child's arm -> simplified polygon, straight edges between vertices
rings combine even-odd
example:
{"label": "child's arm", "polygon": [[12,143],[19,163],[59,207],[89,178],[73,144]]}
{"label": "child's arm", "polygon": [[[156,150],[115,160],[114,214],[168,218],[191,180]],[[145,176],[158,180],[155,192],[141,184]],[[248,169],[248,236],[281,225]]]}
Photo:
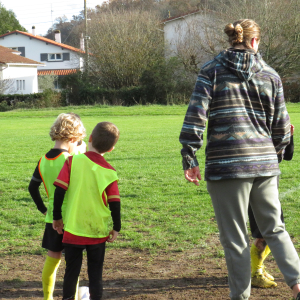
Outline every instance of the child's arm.
{"label": "child's arm", "polygon": [[289,145],[285,148],[285,151],[283,157],[284,160],[292,160],[294,151],[294,143],[293,139],[294,129],[295,129],[294,125],[291,124],[290,126],[291,136]]}
{"label": "child's arm", "polygon": [[107,242],[113,242],[117,237],[121,228],[121,212],[120,197],[118,188],[117,181],[115,181],[106,188],[106,191],[109,207],[111,211],[111,215],[113,223],[113,230],[110,231],[109,236]]}
{"label": "child's arm", "polygon": [[62,218],[61,209],[64,199],[65,194],[68,187],[70,176],[70,171],[72,158],[70,156],[65,162],[59,174],[57,179],[55,180],[54,185],[56,188],[54,194],[53,215],[53,229],[57,230],[58,233],[61,234],[63,233],[62,228],[63,230],[63,222]]}
{"label": "child's arm", "polygon": [[290,143],[285,149],[284,156],[283,154],[283,159],[288,161],[291,160],[292,160],[294,151],[294,147],[293,134],[290,139]]}
{"label": "child's arm", "polygon": [[40,194],[39,189],[40,184],[41,186],[41,182],[36,181],[32,179],[31,180],[28,189],[29,192],[39,211],[45,215],[47,211],[47,210],[46,206],[45,206]]}
{"label": "child's arm", "polygon": [[118,231],[112,230],[109,232],[109,239],[108,237],[107,242],[114,242],[114,241],[117,237],[119,233]]}
{"label": "child's arm", "polygon": [[117,237],[121,228],[121,221],[120,206],[120,202],[109,202],[109,207],[111,211],[112,221],[113,219],[113,231],[112,229],[109,233],[109,237],[107,241],[108,242],[114,242],[114,241]]}
{"label": "child's arm", "polygon": [[63,234],[63,229],[64,225],[63,224],[63,220],[61,219],[59,220],[53,220],[53,224],[52,225],[53,229],[57,231],[58,233],[59,234]]}
{"label": "child's arm", "polygon": [[57,185],[55,191],[54,196],[53,215],[53,228],[55,231],[56,229],[59,234],[63,234],[63,232],[62,230],[64,225],[63,224],[61,209],[66,191],[66,190],[58,186]]}

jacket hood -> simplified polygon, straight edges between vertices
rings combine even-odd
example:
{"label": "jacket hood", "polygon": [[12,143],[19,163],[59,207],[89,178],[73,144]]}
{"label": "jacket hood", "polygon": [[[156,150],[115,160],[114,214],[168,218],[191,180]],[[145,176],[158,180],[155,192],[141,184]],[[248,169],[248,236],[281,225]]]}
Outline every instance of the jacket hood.
{"label": "jacket hood", "polygon": [[265,64],[259,52],[255,53],[255,51],[251,49],[240,50],[242,49],[229,48],[221,52],[214,58],[226,68],[239,77],[242,81],[249,81],[255,73],[260,72],[263,68]]}

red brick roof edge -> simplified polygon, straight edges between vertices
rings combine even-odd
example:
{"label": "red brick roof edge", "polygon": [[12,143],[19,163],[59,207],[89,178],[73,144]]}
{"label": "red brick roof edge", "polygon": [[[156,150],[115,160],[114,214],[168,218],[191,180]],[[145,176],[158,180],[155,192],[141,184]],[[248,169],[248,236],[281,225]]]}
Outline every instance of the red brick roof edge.
{"label": "red brick roof edge", "polygon": [[76,69],[57,69],[55,70],[38,70],[38,76],[50,75],[54,75],[63,76],[73,74],[80,70]]}

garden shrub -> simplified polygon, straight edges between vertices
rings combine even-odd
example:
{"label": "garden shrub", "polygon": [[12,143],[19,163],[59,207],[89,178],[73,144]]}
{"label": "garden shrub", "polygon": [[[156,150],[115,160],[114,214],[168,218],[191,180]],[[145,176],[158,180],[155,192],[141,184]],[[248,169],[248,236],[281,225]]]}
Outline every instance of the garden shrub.
{"label": "garden shrub", "polygon": [[285,100],[287,102],[291,102],[296,103],[300,102],[300,85],[299,81],[283,81],[283,85]]}
{"label": "garden shrub", "polygon": [[0,111],[6,111],[20,108],[24,109],[29,108],[37,108],[54,107],[58,107],[62,105],[62,97],[60,92],[57,92],[50,89],[46,89],[43,93],[27,94],[0,95]]}

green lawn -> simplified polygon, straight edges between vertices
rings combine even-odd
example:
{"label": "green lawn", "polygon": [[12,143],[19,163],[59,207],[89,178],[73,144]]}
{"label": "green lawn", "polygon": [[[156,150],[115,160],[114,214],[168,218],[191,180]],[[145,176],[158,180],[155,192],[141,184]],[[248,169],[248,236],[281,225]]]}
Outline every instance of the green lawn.
{"label": "green lawn", "polygon": [[[70,107],[52,110],[35,110],[13,111],[0,113],[1,142],[0,153],[0,251],[1,255],[29,253],[44,253],[40,246],[44,226],[43,215],[38,212],[27,190],[29,182],[40,156],[46,153],[53,145],[48,135],[50,127],[59,113],[72,111],[80,115],[89,135],[95,124],[101,121],[111,121],[119,127],[121,135],[114,151],[105,155],[106,159],[117,169],[119,178],[119,186],[122,202],[122,233],[116,242],[108,247],[128,247],[153,250],[162,249],[176,251],[196,247],[206,247],[205,240],[212,234],[216,234],[217,230],[210,199],[206,191],[206,184],[202,181],[199,187],[188,183],[184,178],[181,165],[180,146],[178,138],[187,106],[158,106],[116,107],[105,106],[85,107]],[[289,103],[288,108],[292,122],[295,126],[295,142],[296,148],[293,161],[281,163],[282,174],[280,184],[280,194],[285,214],[288,232],[300,241],[300,224],[298,220],[300,189],[299,159],[300,115],[300,105]],[[201,169],[204,170],[204,148],[198,154]],[[46,200],[44,190],[42,194]]]}

